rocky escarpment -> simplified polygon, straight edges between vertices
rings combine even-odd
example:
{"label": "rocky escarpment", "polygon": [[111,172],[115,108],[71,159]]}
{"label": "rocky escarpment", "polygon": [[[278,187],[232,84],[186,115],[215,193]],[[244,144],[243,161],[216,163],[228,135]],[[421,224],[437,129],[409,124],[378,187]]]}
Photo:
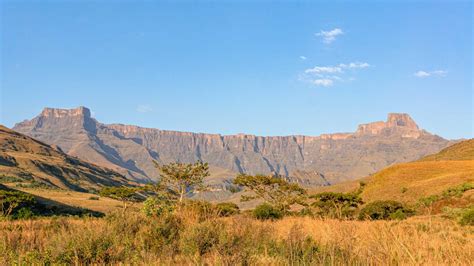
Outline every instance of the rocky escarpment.
{"label": "rocky escarpment", "polygon": [[208,134],[172,131],[117,124],[108,125],[100,123],[91,117],[89,109],[82,107],[68,110],[47,108],[39,115],[31,120],[17,124],[14,129],[50,144],[56,144],[65,152],[95,163],[117,170],[135,180],[145,180],[159,178],[152,161],[163,163],[177,161],[184,162],[205,161],[214,167],[225,169],[230,173],[268,174],[273,173],[299,180],[296,170],[308,173],[315,171],[324,176],[324,180],[318,175],[298,175],[316,177],[316,181],[304,181],[313,184],[323,184],[361,177],[377,171],[393,163],[410,161],[438,151],[448,145],[449,141],[420,129],[408,114],[389,114],[386,122],[378,122],[360,125],[357,131],[353,133],[324,134],[320,136],[282,136],[266,137],[243,134],[235,135]]}

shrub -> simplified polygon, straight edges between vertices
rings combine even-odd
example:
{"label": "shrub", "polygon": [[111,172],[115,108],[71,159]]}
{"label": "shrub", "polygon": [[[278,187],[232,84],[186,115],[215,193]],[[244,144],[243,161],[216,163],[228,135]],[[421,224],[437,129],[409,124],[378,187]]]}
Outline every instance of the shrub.
{"label": "shrub", "polygon": [[418,200],[418,204],[422,207],[429,207],[435,203],[436,202],[446,199],[455,198],[453,197],[461,198],[464,193],[465,192],[474,189],[474,184],[472,183],[463,183],[465,184],[457,185],[459,186],[449,188],[442,192],[441,194],[431,195],[427,197],[421,198]]}
{"label": "shrub", "polygon": [[14,177],[12,176],[0,175],[0,183],[16,183],[23,182],[24,180],[20,178]]}
{"label": "shrub", "polygon": [[99,200],[99,197],[96,196],[92,196],[87,199],[91,200]]}
{"label": "shrub", "polygon": [[469,225],[473,226],[474,224],[474,207],[471,207],[462,212],[461,215],[459,222],[459,224],[464,225]]}
{"label": "shrub", "polygon": [[33,196],[19,191],[0,190],[0,216],[8,216],[16,214],[16,212],[23,208],[31,208],[35,206],[36,201]]}
{"label": "shrub", "polygon": [[449,188],[442,193],[443,198],[456,197],[461,197],[465,191],[471,190],[474,189],[474,184],[470,183],[465,183],[455,187],[453,187]]}
{"label": "shrub", "polygon": [[35,216],[35,214],[30,207],[23,207],[19,209],[13,216],[14,219],[30,219]]}
{"label": "shrub", "polygon": [[358,193],[343,193],[327,192],[323,192],[311,196],[311,198],[317,200],[311,205],[317,209],[317,214],[324,217],[327,216],[331,218],[349,218],[354,216],[358,208],[363,202]]}
{"label": "shrub", "polygon": [[146,199],[143,203],[143,205],[142,210],[145,215],[150,217],[152,216],[156,216],[154,217],[160,216],[166,213],[170,213],[174,208],[174,205],[170,203],[170,202],[158,197],[154,196],[155,197],[150,197]]}
{"label": "shrub", "polygon": [[228,217],[239,213],[240,211],[240,210],[237,204],[229,202],[222,202],[224,203],[219,203],[216,205],[217,211],[219,216],[224,217]]}
{"label": "shrub", "polygon": [[253,211],[253,216],[257,219],[262,220],[266,220],[270,219],[272,220],[279,219],[283,217],[283,212],[280,210],[267,203],[265,203],[258,205]]}
{"label": "shrub", "polygon": [[359,219],[383,220],[404,219],[409,216],[413,215],[413,211],[405,207],[402,203],[396,201],[389,200],[385,201],[375,201],[368,204],[362,208],[359,214]]}

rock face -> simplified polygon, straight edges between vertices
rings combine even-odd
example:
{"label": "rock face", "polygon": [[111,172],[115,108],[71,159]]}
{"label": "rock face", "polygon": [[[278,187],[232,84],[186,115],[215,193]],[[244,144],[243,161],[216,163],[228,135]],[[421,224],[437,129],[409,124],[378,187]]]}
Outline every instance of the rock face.
{"label": "rock face", "polygon": [[[420,129],[408,114],[389,114],[386,122],[378,122],[360,125],[355,133],[326,134],[319,136],[284,136],[264,137],[244,134],[234,135],[207,134],[171,131],[118,124],[109,125],[100,123],[91,117],[88,108],[80,107],[72,110],[46,108],[41,114],[31,120],[18,123],[13,129],[45,142],[57,145],[66,153],[77,156],[85,160],[117,170],[131,179],[139,181],[153,180],[159,177],[151,160],[165,163],[176,161],[185,162],[204,161],[219,169],[224,169],[229,173],[269,174],[274,173],[312,184],[322,185],[365,176],[375,172],[393,163],[411,161],[436,152],[449,145],[449,141]],[[315,171],[320,174],[307,174]],[[308,180],[310,176],[317,179]]]}

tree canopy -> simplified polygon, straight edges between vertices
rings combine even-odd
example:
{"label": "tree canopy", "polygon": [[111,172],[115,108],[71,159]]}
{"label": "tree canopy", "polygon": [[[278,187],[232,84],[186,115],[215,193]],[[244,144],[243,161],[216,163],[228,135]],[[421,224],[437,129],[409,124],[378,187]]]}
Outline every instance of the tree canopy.
{"label": "tree canopy", "polygon": [[306,194],[306,190],[300,187],[298,184],[290,183],[281,177],[265,175],[255,175],[239,174],[234,181],[235,184],[243,186],[254,194],[252,195],[243,195],[241,199],[242,201],[246,201],[258,198],[262,199],[281,210],[288,210],[291,205],[296,204],[305,205],[304,198]]}
{"label": "tree canopy", "polygon": [[160,180],[158,183],[151,186],[153,191],[158,194],[166,193],[169,198],[181,202],[182,202],[186,194],[193,191],[204,190],[205,186],[203,184],[205,177],[209,176],[209,168],[208,164],[201,161],[199,161],[193,164],[189,163],[172,163],[165,165],[160,165],[156,162],[154,162],[160,174]]}

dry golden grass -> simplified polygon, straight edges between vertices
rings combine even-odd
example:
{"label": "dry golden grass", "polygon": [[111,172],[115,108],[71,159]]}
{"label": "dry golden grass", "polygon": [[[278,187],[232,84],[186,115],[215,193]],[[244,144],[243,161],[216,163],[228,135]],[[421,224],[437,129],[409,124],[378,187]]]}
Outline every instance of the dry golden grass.
{"label": "dry golden grass", "polygon": [[[192,264],[227,265],[239,264],[244,261],[252,265],[298,265],[302,264],[353,265],[470,265],[474,254],[474,227],[462,227],[451,221],[436,217],[413,218],[405,221],[354,221],[322,220],[303,217],[288,217],[278,221],[259,221],[241,216],[203,221],[188,218],[179,224],[181,232],[167,242],[159,239],[163,237],[163,223],[153,219],[147,219],[139,215],[131,215],[125,218],[89,219],[66,218],[56,219],[43,219],[28,221],[0,222],[0,260],[6,264],[21,263],[67,262],[72,263],[116,263],[186,265]],[[210,239],[208,248],[203,254],[190,254],[185,251],[197,242]],[[309,236],[317,245],[317,250],[305,248]],[[208,237],[215,232],[216,227],[221,233],[217,240]],[[309,249],[314,259],[301,260],[307,253]]]}
{"label": "dry golden grass", "polygon": [[441,193],[448,188],[453,187],[468,182],[474,182],[474,161],[427,161],[398,164],[385,169],[372,176],[361,196],[367,202],[378,200],[395,200],[403,202],[412,203],[418,200],[419,198]]}
{"label": "dry golden grass", "polygon": [[429,265],[450,264],[469,265],[474,254],[474,236],[472,228],[461,227],[454,222],[437,217],[423,217],[421,218],[413,218],[403,221],[351,221],[329,220],[316,220],[308,218],[287,218],[275,223],[276,234],[280,236],[288,235],[291,227],[295,225],[308,235],[314,237],[318,242],[332,250],[340,250],[349,251],[349,261],[375,265],[390,264],[408,264],[413,265],[420,264]]}
{"label": "dry golden grass", "polygon": [[424,157],[419,161],[435,161],[458,160],[474,160],[474,139],[468,139],[470,140],[463,141],[455,144],[444,149],[438,153]]}
{"label": "dry golden grass", "polygon": [[120,210],[124,204],[120,201],[104,197],[99,197],[99,200],[91,200],[90,197],[98,197],[98,195],[87,193],[54,189],[23,188],[12,187],[12,188],[37,196],[68,205],[74,207],[78,207],[100,212],[105,213],[109,213],[116,210]]}

